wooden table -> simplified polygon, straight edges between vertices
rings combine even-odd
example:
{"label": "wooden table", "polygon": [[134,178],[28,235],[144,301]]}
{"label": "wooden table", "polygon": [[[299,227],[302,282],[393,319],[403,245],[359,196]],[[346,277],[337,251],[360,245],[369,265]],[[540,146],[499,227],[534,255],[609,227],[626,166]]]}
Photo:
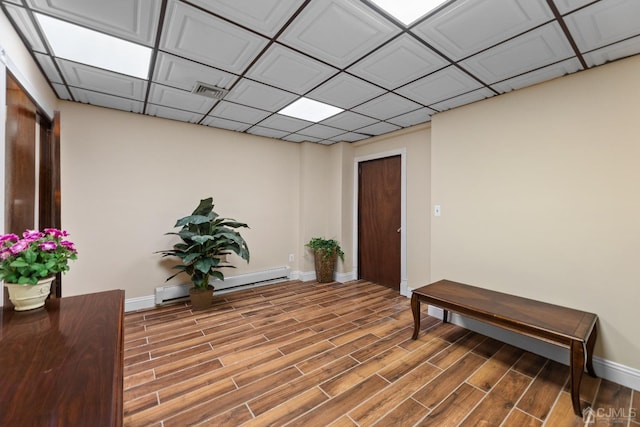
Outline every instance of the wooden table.
{"label": "wooden table", "polygon": [[447,322],[448,311],[456,312],[468,317],[560,346],[568,348],[570,352],[570,371],[571,393],[573,408],[576,415],[582,416],[579,391],[585,364],[585,352],[587,372],[595,377],[592,362],[592,354],[597,334],[596,320],[598,315],[591,313],[489,290],[446,280],[442,280],[413,290],[411,302],[414,324],[413,339],[417,339],[420,328],[420,301],[445,309],[442,321]]}
{"label": "wooden table", "polygon": [[16,312],[11,308],[4,308],[0,315],[0,426],[122,426],[123,356],[123,324],[124,290],[115,290],[85,295],[46,300],[45,308],[24,312]]}

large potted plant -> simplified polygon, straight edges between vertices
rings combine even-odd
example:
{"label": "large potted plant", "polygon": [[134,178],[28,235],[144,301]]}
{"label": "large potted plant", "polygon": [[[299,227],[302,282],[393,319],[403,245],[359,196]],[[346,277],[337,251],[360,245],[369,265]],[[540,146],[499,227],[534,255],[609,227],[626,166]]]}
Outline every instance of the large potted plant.
{"label": "large potted plant", "polygon": [[314,256],[316,276],[316,280],[321,283],[332,282],[338,257],[344,262],[344,253],[336,240],[332,239],[326,239],[318,237],[314,237],[305,245],[314,251]]}
{"label": "large potted plant", "polygon": [[67,239],[68,235],[66,231],[53,228],[46,228],[43,232],[36,230],[27,230],[23,233],[21,238],[15,234],[5,234],[0,237],[0,280],[4,280],[9,292],[9,297],[14,306],[16,311],[21,311],[34,309],[44,306],[46,300],[50,293],[52,283],[57,273],[66,273],[69,269],[68,261],[77,259],[77,251],[72,242]]}
{"label": "large potted plant", "polygon": [[224,279],[223,268],[235,268],[226,261],[226,255],[235,253],[248,262],[250,256],[248,247],[243,237],[234,229],[241,228],[249,228],[247,224],[238,222],[233,219],[220,217],[214,210],[212,198],[202,199],[191,215],[178,219],[174,227],[180,227],[180,232],[170,232],[165,234],[178,236],[181,241],[173,245],[173,249],[158,251],[165,257],[169,256],[179,258],[180,263],[173,267],[179,271],[167,279],[167,281],[182,273],[189,275],[193,286],[190,290],[190,297],[193,308],[197,310],[208,308],[212,303],[213,288],[210,284],[210,278]]}

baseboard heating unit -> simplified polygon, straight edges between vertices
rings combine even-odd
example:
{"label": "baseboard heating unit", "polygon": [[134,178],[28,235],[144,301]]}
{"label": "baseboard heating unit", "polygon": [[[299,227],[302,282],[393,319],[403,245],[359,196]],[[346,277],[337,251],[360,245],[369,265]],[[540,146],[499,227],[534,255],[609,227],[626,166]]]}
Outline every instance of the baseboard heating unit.
{"label": "baseboard heating unit", "polygon": [[[225,293],[237,290],[250,288],[272,284],[290,280],[290,267],[280,267],[262,271],[226,277],[224,281],[216,280],[212,282],[216,293]],[[178,285],[170,285],[155,288],[155,304],[158,305],[164,304],[185,298],[189,296],[189,292],[190,284],[182,284]]]}

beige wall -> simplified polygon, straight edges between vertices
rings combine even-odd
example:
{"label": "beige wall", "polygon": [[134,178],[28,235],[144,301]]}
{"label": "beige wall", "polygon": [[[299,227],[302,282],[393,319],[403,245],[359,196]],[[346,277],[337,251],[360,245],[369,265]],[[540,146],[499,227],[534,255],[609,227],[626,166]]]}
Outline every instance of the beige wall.
{"label": "beige wall", "polygon": [[640,143],[637,126],[640,109],[640,57],[631,58],[434,116],[432,134],[432,204],[442,205],[442,217],[431,219],[431,280],[446,278],[598,313],[600,332],[597,342],[595,355],[635,368],[640,368],[640,338],[638,334],[640,290],[640,191]]}
{"label": "beige wall", "polygon": [[[176,219],[191,213],[201,199],[212,195],[218,214],[248,223],[251,229],[242,231],[251,251],[250,265],[238,260],[236,270],[225,270],[230,275],[288,265],[288,255],[299,251],[298,228],[300,217],[300,179],[299,144],[145,116],[61,101],[62,133],[62,219],[77,244],[80,256],[64,279],[64,296],[117,288],[125,289],[127,298],[152,295],[155,286],[161,286],[170,274],[169,265],[155,251],[169,248],[174,241],[163,233],[171,231]],[[188,283],[188,277],[173,278],[171,283]]]}
{"label": "beige wall", "polygon": [[[409,286],[414,287],[427,283],[429,276],[429,216],[424,214],[429,205],[429,126],[418,127],[357,145],[342,142],[329,147],[313,143],[298,144],[62,101],[62,217],[80,251],[80,258],[65,277],[64,296],[116,288],[125,288],[127,298],[147,296],[169,276],[171,264],[153,252],[169,247],[174,241],[163,233],[171,231],[176,219],[190,213],[201,198],[213,196],[218,213],[249,223],[251,229],[243,232],[252,252],[249,266],[239,261],[237,270],[226,270],[231,275],[288,265],[295,271],[313,272],[313,258],[304,245],[311,237],[320,236],[339,239],[345,252],[345,262],[339,264],[338,271],[347,275],[353,271],[354,162],[356,157],[402,148],[407,149],[408,209],[407,271]],[[177,277],[171,283],[187,283],[186,277]],[[295,262],[288,262],[289,254],[294,254]]]}
{"label": "beige wall", "polygon": [[313,237],[322,237],[331,238],[335,237],[335,231],[329,228],[331,210],[330,206],[331,200],[330,194],[332,178],[330,172],[331,168],[330,159],[327,155],[327,147],[314,143],[301,143],[300,148],[300,178],[299,193],[300,203],[298,251],[296,259],[300,260],[300,271],[309,272],[314,270],[313,254],[304,245]]}

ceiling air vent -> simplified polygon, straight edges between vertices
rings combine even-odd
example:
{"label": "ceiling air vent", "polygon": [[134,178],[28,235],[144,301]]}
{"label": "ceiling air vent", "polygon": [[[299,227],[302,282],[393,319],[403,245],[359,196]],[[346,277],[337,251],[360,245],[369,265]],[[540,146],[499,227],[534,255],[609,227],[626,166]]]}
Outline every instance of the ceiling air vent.
{"label": "ceiling air vent", "polygon": [[211,98],[218,99],[222,99],[228,92],[228,90],[211,85],[206,84],[201,82],[197,82],[192,90],[192,93],[197,94]]}

